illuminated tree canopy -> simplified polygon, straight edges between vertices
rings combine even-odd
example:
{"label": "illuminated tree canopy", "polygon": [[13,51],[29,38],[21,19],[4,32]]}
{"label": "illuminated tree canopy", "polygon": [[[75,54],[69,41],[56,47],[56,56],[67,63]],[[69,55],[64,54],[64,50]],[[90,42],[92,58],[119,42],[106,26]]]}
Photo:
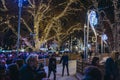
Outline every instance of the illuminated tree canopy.
{"label": "illuminated tree canopy", "polygon": [[[20,39],[25,42],[26,45],[35,50],[38,50],[42,43],[43,43],[50,40],[55,39],[57,40],[58,44],[61,44],[68,35],[69,37],[69,34],[74,32],[76,30],[81,30],[83,29],[86,17],[86,13],[90,5],[91,6],[93,4],[92,0],[28,0],[28,2],[24,3],[23,6],[22,10],[21,27],[21,37]],[[0,31],[3,32],[8,32],[8,34],[6,33],[4,33],[10,37],[8,38],[14,40],[13,45],[17,44],[16,43],[17,35],[18,14],[18,10],[17,1],[19,0],[0,0]],[[34,47],[31,43],[31,35],[34,39],[35,45]],[[84,34],[79,34],[82,35]]]}

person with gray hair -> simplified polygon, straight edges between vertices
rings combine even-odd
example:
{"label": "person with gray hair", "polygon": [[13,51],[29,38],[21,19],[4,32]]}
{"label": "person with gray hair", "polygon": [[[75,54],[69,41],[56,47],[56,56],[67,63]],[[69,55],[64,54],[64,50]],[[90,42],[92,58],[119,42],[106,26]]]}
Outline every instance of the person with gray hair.
{"label": "person with gray hair", "polygon": [[31,65],[31,68],[37,68],[38,66],[38,55],[36,54],[31,54],[27,57],[26,61],[26,65],[27,63],[30,67]]}
{"label": "person with gray hair", "polygon": [[35,80],[37,72],[36,70],[38,66],[38,55],[36,54],[31,54],[27,57],[26,62],[27,63],[23,65],[20,70],[20,80]]}

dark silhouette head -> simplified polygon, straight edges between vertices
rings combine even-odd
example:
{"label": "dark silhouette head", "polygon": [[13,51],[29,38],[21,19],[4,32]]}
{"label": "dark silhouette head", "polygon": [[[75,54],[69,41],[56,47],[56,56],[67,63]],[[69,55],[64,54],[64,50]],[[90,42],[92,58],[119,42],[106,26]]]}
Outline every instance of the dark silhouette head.
{"label": "dark silhouette head", "polygon": [[91,65],[92,64],[94,66],[98,66],[99,64],[99,58],[97,57],[93,57]]}
{"label": "dark silhouette head", "polygon": [[17,66],[18,64],[19,69],[23,66],[24,62],[24,60],[22,59],[17,59],[16,62]]}
{"label": "dark silhouette head", "polygon": [[102,73],[100,69],[94,66],[88,66],[90,67],[86,67],[84,72],[84,76],[82,80],[102,80],[103,76],[102,78]]}
{"label": "dark silhouette head", "polygon": [[19,70],[17,64],[13,63],[9,65],[8,66],[9,74],[11,79],[14,80],[18,80],[19,72]]}

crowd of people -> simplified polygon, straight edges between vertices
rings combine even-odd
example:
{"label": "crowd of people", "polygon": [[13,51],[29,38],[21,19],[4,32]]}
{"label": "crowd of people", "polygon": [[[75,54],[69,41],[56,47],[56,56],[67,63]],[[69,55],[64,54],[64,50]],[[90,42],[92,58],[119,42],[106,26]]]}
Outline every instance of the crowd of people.
{"label": "crowd of people", "polygon": [[[50,56],[46,58],[49,58],[48,69],[48,77],[45,71],[43,63],[42,63],[38,60],[41,59],[40,56],[40,54],[34,53],[21,53],[17,54],[13,53],[1,53],[0,56],[0,80],[50,80],[49,78],[52,71],[54,74],[54,80],[56,80],[56,67],[57,65],[56,54],[53,54],[55,53],[48,55]],[[63,63],[62,77],[64,74],[64,70],[65,66],[66,66],[68,74],[69,77],[68,61],[68,59],[69,59],[67,54],[64,54],[61,58],[60,63]]]}
{"label": "crowd of people", "polygon": [[33,53],[29,54],[25,53],[27,54],[24,53],[19,55],[14,54],[16,53],[12,53],[4,54],[6,53],[1,53],[0,56],[0,80],[42,80],[42,79],[47,77],[46,72],[45,72],[43,64],[41,63],[38,64],[39,58],[38,54]]}
{"label": "crowd of people", "polygon": [[[40,59],[39,56],[41,55],[34,53],[21,53],[18,55],[14,54],[16,53],[12,53],[4,54],[6,53],[1,53],[0,56],[0,80],[49,80],[51,74],[53,71],[54,77],[53,75],[53,80],[57,80],[56,79],[57,62],[56,57],[54,53],[50,55],[49,54],[48,72],[48,76],[47,73],[45,71],[43,63],[40,63],[39,60]],[[111,56],[108,57],[104,64],[104,72],[101,70],[100,65],[100,61],[99,57],[93,57],[90,65],[89,65],[84,69],[84,73],[83,78],[82,80],[120,80],[119,76],[120,74],[119,69],[120,63],[119,54],[117,51],[116,53],[112,53]],[[62,63],[62,67],[63,67],[61,71],[62,71],[61,75],[63,78],[64,74],[64,70],[66,67],[67,72],[67,76],[69,76],[70,75],[69,70],[69,59],[68,52],[64,52],[60,59],[59,63]]]}
{"label": "crowd of people", "polygon": [[110,54],[110,55],[106,60],[102,66],[103,66],[101,69],[100,65],[101,67],[100,62],[100,61],[99,57],[93,57],[90,65],[87,66],[84,70],[83,80],[120,80],[120,76],[119,78],[120,74],[120,59],[119,54],[120,56],[119,52],[114,52]]}

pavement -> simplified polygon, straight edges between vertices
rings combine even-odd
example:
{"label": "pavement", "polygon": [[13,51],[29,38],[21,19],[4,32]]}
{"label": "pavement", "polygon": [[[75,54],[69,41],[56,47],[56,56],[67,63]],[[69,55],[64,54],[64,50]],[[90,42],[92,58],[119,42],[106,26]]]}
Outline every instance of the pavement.
{"label": "pavement", "polygon": [[[67,72],[65,67],[64,76],[62,78],[62,64],[58,64],[57,66],[56,79],[57,80],[81,80],[77,78],[76,73],[76,60],[73,60],[69,61],[69,71],[70,75],[68,76],[67,77]],[[46,65],[44,68],[47,74],[48,74],[48,67]],[[50,78],[50,80],[53,80],[53,73],[51,73]],[[78,76],[80,75],[78,74],[77,74]]]}
{"label": "pavement", "polygon": [[[56,80],[82,80],[82,76],[83,78],[82,74],[78,73],[76,73],[76,60],[73,60],[69,61],[69,71],[70,75],[68,77],[67,74],[66,67],[65,69],[63,78],[62,75],[62,64],[57,64],[57,69],[56,76]],[[104,57],[101,61],[102,64],[106,59],[108,56],[107,55],[109,54],[105,54],[101,56]],[[47,74],[48,74],[48,67],[46,66],[44,67]],[[50,80],[53,80],[53,73],[51,73]],[[60,59],[58,58],[57,58],[58,60]]]}

